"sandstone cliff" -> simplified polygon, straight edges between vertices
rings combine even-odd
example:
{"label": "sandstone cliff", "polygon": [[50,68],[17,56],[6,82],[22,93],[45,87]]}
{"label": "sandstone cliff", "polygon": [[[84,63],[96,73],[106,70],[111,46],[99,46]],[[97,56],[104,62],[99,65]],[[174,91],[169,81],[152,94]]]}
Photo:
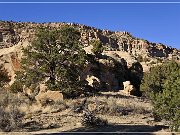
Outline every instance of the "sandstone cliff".
{"label": "sandstone cliff", "polygon": [[73,26],[79,29],[81,33],[81,40],[87,53],[91,53],[91,47],[88,42],[94,39],[97,39],[103,42],[104,46],[107,49],[102,53],[113,58],[117,59],[118,57],[126,59],[128,65],[131,66],[135,62],[136,62],[138,57],[153,59],[160,58],[161,60],[166,59],[171,59],[180,60],[180,51],[174,48],[169,47],[161,44],[152,43],[146,40],[141,39],[134,37],[128,32],[116,32],[107,30],[103,30],[97,29],[93,27],[83,25],[74,23],[43,23],[21,22],[14,22],[0,21],[0,64],[4,64],[4,66],[8,71],[13,81],[14,75],[14,71],[20,70],[20,60],[22,56],[22,52],[21,49],[31,43],[31,42],[35,36],[36,29],[40,27],[52,29],[57,28],[57,29],[65,25]]}

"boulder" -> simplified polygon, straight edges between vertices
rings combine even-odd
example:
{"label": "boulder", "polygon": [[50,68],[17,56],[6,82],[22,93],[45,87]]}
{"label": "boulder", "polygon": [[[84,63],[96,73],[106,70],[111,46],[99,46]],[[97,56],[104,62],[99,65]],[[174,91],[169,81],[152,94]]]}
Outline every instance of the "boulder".
{"label": "boulder", "polygon": [[96,89],[100,87],[100,82],[99,78],[98,78],[94,76],[90,76],[88,75],[86,79],[88,81],[88,85],[89,85],[94,88]]}
{"label": "boulder", "polygon": [[54,91],[48,90],[45,92],[38,92],[40,93],[36,96],[35,97],[36,101],[42,105],[46,105],[48,103],[62,101],[64,98],[63,94],[59,91]]}
{"label": "boulder", "polygon": [[129,95],[134,95],[134,94],[136,90],[134,86],[132,85],[131,85],[130,81],[125,81],[127,82],[123,82],[124,88],[123,92]]}

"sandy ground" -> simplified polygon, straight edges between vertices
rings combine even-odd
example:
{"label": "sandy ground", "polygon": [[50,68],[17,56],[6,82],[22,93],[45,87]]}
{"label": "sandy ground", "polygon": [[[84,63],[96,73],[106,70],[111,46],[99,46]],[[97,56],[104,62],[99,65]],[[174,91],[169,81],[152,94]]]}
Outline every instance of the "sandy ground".
{"label": "sandy ground", "polygon": [[[96,134],[100,133],[107,134],[134,134],[145,134],[143,135],[150,134],[162,134],[171,135],[167,126],[162,122],[155,122],[150,111],[152,110],[152,106],[148,101],[132,96],[128,96],[120,92],[105,92],[101,95],[96,97],[92,97],[88,98],[88,101],[93,101],[97,100],[106,102],[110,105],[115,105],[123,106],[129,108],[134,109],[134,112],[126,115],[109,114],[106,112],[103,114],[97,114],[97,116],[108,121],[108,125],[104,126],[85,127],[81,125],[82,113],[77,113],[73,112],[71,108],[60,111],[53,112],[47,108],[43,108],[49,111],[46,111],[33,113],[30,117],[25,119],[26,124],[27,124],[26,128],[19,132],[0,133],[3,135],[7,134],[12,135],[42,135],[47,134],[45,135],[62,134],[76,134],[83,133]],[[67,101],[72,103],[73,101]]]}

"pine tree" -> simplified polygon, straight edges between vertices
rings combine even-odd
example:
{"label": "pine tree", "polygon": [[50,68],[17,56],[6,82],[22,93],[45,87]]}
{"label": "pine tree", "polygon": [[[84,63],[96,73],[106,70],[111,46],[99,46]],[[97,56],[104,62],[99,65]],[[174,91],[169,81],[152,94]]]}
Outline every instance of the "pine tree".
{"label": "pine tree", "polygon": [[155,97],[153,100],[154,110],[157,116],[170,122],[170,124],[171,130],[178,131],[178,130],[180,131],[180,95],[180,70],[177,71],[172,73],[166,80],[164,84],[163,92],[161,94],[160,92],[156,94],[155,93]]}
{"label": "pine tree", "polygon": [[155,67],[150,70],[150,73],[147,73],[144,77],[143,82],[141,85],[141,89],[145,94],[146,92],[146,96],[150,98],[154,107],[154,111],[153,111],[156,117],[160,120],[160,119],[164,119],[170,122],[170,124],[171,130],[178,131],[180,130],[180,82],[180,66],[178,63],[174,62],[170,62],[165,64]]}
{"label": "pine tree", "polygon": [[165,64],[154,67],[150,69],[150,73],[148,73],[144,74],[144,75],[141,86],[140,87],[141,91],[143,91],[144,95],[146,95],[148,97],[152,96],[156,93],[162,92],[165,80],[174,72],[179,70],[180,66],[176,62],[172,61],[170,62],[169,62]]}
{"label": "pine tree", "polygon": [[87,61],[87,57],[85,51],[81,48],[83,47],[80,41],[79,42],[80,36],[80,32],[72,27],[66,26],[58,30],[39,29],[36,35],[36,39],[32,43],[31,45],[27,47],[23,50],[24,54],[24,58],[22,60],[22,67],[24,71],[19,73],[17,77],[17,81],[20,80],[24,85],[29,86],[33,84],[37,84],[42,81],[46,81],[47,86],[52,90],[61,90],[62,92],[70,94],[75,93],[83,88],[83,84],[80,78],[80,74],[82,70],[86,65]]}

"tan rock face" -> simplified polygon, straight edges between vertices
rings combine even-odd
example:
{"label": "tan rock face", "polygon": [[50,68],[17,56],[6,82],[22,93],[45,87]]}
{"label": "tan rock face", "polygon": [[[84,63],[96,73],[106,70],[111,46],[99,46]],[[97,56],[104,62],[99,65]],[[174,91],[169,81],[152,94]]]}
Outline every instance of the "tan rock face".
{"label": "tan rock face", "polygon": [[99,78],[98,78],[94,76],[90,76],[88,75],[86,79],[88,81],[88,85],[89,85],[94,88],[96,87],[100,87],[100,82]]}
{"label": "tan rock face", "polygon": [[42,104],[42,105],[47,103],[50,102],[55,102],[62,101],[64,98],[63,94],[59,91],[52,91],[48,90],[45,92],[38,92],[40,93],[36,96],[35,97],[36,101],[41,104]]}
{"label": "tan rock face", "polygon": [[[14,82],[15,71],[19,70],[21,66],[20,62],[23,54],[21,48],[31,44],[31,42],[35,37],[35,32],[38,26],[39,27],[54,29],[54,28],[58,29],[65,25],[73,26],[80,30],[81,36],[81,41],[84,46],[84,48],[87,53],[91,53],[92,46],[88,45],[90,41],[96,39],[102,41],[106,50],[104,54],[116,59],[124,58],[129,66],[136,61],[137,55],[142,55],[142,57],[160,57],[172,59],[180,59],[180,51],[176,49],[168,47],[162,44],[151,43],[151,42],[133,37],[130,33],[126,32],[112,32],[114,31],[96,29],[96,28],[83,25],[71,23],[24,23],[10,22],[0,21],[0,64],[3,64],[8,71],[12,81],[9,83],[11,84]],[[109,86],[108,89],[111,89],[117,86],[118,82],[114,74],[105,68],[104,72],[98,78],[104,84]],[[102,60],[102,64],[114,64],[106,60]],[[91,76],[94,74],[87,73]]]}

